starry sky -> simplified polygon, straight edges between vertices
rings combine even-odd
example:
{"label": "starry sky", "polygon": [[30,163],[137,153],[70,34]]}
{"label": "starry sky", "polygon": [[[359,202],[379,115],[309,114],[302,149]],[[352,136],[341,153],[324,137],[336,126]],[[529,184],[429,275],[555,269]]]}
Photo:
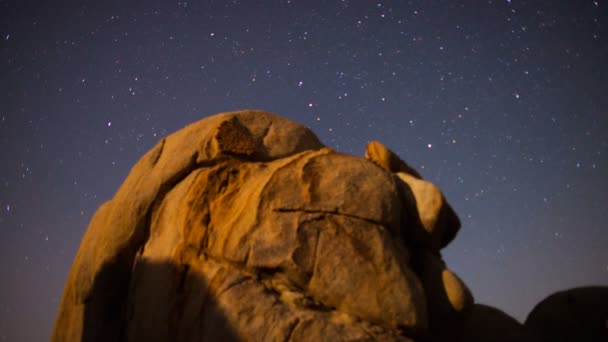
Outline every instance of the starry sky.
{"label": "starry sky", "polygon": [[608,3],[604,0],[536,1],[405,1],[301,1],[48,1],[0,0],[0,323],[0,341],[48,341],[67,274],[91,216],[100,204],[110,199],[134,163],[161,138],[190,123],[217,112],[248,108],[275,112],[312,128],[324,143],[338,151],[363,156],[367,141],[380,140],[440,187],[462,220],[462,231],[443,254],[448,265],[469,285],[478,302],[496,306],[522,321],[535,304],[554,291],[576,286],[608,283]]}

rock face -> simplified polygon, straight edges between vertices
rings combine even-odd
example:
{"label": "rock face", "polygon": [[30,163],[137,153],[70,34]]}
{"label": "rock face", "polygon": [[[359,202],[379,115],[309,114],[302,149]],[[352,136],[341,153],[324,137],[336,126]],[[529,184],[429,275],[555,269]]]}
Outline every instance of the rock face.
{"label": "rock face", "polygon": [[140,159],[113,198],[100,207],[92,219],[73,264],[56,321],[53,341],[193,341],[218,340],[269,341],[327,341],[378,340],[391,341],[440,340],[460,334],[472,311],[473,297],[463,282],[447,268],[439,253],[455,236],[461,224],[437,187],[421,176],[378,141],[368,144],[365,158],[338,153],[324,146],[309,129],[273,114],[257,111],[240,111],[214,115],[170,135]]}
{"label": "rock face", "polygon": [[593,342],[608,341],[608,287],[602,286],[575,288],[558,292],[549,296],[535,306],[526,319],[525,325],[534,336],[541,342],[582,341]]}

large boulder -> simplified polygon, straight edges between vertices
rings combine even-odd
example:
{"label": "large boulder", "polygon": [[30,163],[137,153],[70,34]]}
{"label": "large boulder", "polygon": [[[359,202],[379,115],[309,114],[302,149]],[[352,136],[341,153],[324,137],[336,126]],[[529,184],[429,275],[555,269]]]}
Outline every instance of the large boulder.
{"label": "large boulder", "polygon": [[472,309],[473,297],[462,281],[447,268],[439,252],[457,234],[459,221],[437,188],[424,180],[383,145],[375,143],[367,159],[338,153],[322,145],[311,130],[278,116],[261,111],[242,111],[219,114],[197,122],[164,139],[135,165],[114,197],[99,208],[91,221],[77,254],[62,299],[53,336],[54,341],[85,341],[278,340],[309,341],[370,340],[404,341],[438,339],[443,328],[457,333]]}
{"label": "large boulder", "polygon": [[526,329],[522,324],[512,317],[497,308],[481,304],[475,304],[472,309],[472,313],[468,321],[465,325],[466,327],[457,340],[465,342],[535,342],[537,341]]}
{"label": "large boulder", "polygon": [[581,341],[592,342],[608,341],[608,286],[592,286],[575,288],[554,293],[543,300],[535,306],[526,319],[525,325],[537,338],[541,342]]}

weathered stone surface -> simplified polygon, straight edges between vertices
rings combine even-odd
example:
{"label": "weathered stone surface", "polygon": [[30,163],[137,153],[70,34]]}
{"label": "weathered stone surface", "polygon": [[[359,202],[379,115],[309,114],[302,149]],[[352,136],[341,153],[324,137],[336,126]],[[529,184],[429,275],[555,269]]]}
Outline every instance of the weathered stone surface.
{"label": "weathered stone surface", "polygon": [[423,180],[397,156],[378,142],[367,154],[370,160],[338,153],[323,146],[312,132],[297,124],[265,112],[245,111],[215,115],[189,126],[164,139],[135,165],[113,199],[102,206],[93,217],[72,267],[55,325],[54,341],[113,341],[124,340],[177,341],[192,340],[337,341],[364,340],[409,341],[440,336],[429,329],[448,329],[456,334],[471,310],[473,299],[463,282],[446,268],[438,252],[458,232],[457,218],[435,186]]}
{"label": "weathered stone surface", "polygon": [[408,185],[413,195],[416,206],[419,219],[426,234],[415,238],[423,240],[428,244],[430,248],[436,251],[448,245],[455,237],[460,227],[460,222],[456,214],[446,200],[438,187],[433,183],[423,180],[421,176],[418,172],[403,161],[394,153],[382,144],[376,141],[372,141],[366,146],[365,157],[387,171],[396,173],[399,178]]}
{"label": "weathered stone surface", "polygon": [[608,286],[592,286],[576,288],[558,292],[549,296],[535,306],[526,319],[525,325],[540,342],[583,341],[595,342],[608,341]]}
{"label": "weathered stone surface", "polygon": [[366,146],[365,157],[387,171],[394,173],[402,172],[414,176],[415,178],[422,179],[421,175],[416,170],[410,166],[384,145],[377,141],[372,141]]}
{"label": "weathered stone surface", "polygon": [[[272,114],[258,111],[242,111],[216,115],[192,124],[162,140],[138,161],[111,201],[104,204],[95,214],[82,241],[65,288],[56,323],[54,335],[56,340],[79,340],[86,330],[87,336],[108,340],[119,335],[124,321],[115,319],[125,300],[135,253],[145,243],[147,227],[154,202],[162,198],[167,191],[197,167],[223,159],[225,152],[216,141],[219,124],[237,117],[240,125],[245,126],[257,147],[252,155],[261,160],[272,160],[306,150],[322,148],[321,144],[314,134],[302,126]],[[94,318],[84,322],[85,310]]]}
{"label": "weathered stone surface", "polygon": [[460,336],[454,340],[466,342],[485,342],[489,341],[496,342],[534,342],[536,341],[529,333],[522,324],[499,309],[489,306],[481,304],[475,304],[472,309],[472,313],[469,320],[465,325],[465,328]]}
{"label": "weathered stone surface", "polygon": [[429,251],[422,251],[415,252],[415,259],[412,266],[420,278],[426,293],[427,305],[429,312],[429,326],[433,339],[437,341],[442,341],[452,339],[460,333],[471,314],[474,300],[470,291],[459,277],[447,268],[440,256]]}

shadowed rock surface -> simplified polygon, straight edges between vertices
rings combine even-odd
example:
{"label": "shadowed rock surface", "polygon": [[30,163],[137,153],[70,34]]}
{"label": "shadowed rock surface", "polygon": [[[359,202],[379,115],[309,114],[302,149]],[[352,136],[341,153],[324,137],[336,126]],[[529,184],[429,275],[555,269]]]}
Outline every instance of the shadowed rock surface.
{"label": "shadowed rock surface", "polygon": [[456,237],[461,224],[438,188],[421,176],[381,143],[369,143],[365,158],[342,154],[325,147],[307,128],[270,113],[256,111],[222,113],[194,123],[160,141],[134,167],[113,198],[100,207],[92,219],[74,261],[58,313],[53,341],[185,341],[224,340],[340,341],[369,340],[398,341],[433,341],[462,333],[473,309],[473,297],[463,282],[447,268],[439,251]]}
{"label": "shadowed rock surface", "polygon": [[472,313],[469,321],[465,323],[465,328],[460,337],[459,341],[476,342],[532,342],[536,341],[530,334],[522,324],[502,311],[496,308],[481,304],[475,304],[472,309]]}
{"label": "shadowed rock surface", "polygon": [[608,286],[591,286],[570,289],[552,294],[535,306],[526,319],[525,325],[536,338],[541,342],[581,341],[592,342],[608,341]]}

